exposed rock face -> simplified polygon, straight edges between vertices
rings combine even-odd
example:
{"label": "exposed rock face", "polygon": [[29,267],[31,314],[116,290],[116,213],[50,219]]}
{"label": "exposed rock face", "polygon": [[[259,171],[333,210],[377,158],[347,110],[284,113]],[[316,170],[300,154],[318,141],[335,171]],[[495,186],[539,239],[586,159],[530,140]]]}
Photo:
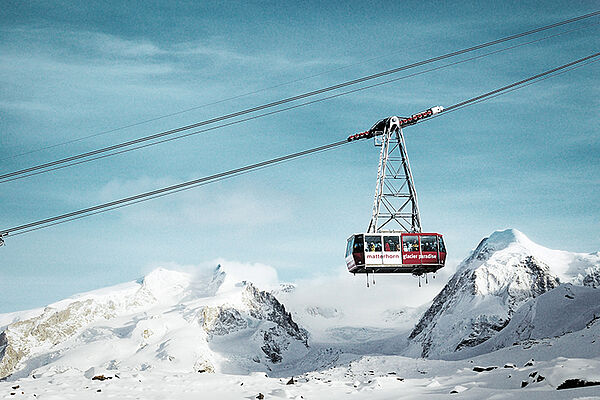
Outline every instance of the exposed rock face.
{"label": "exposed rock face", "polygon": [[343,315],[339,310],[333,307],[319,306],[307,306],[304,310],[307,315],[314,317],[320,317],[328,319],[337,318]]}
{"label": "exposed rock face", "polygon": [[209,334],[209,338],[215,335],[223,336],[249,327],[247,321],[237,309],[227,306],[219,306],[217,307],[205,307],[202,312],[201,321],[202,328]]}
{"label": "exposed rock face", "polygon": [[308,348],[308,334],[306,330],[299,327],[297,323],[292,319],[291,313],[287,312],[283,304],[278,301],[272,294],[264,291],[260,291],[251,284],[247,284],[242,295],[242,299],[244,303],[248,308],[250,315],[255,319],[271,321],[285,331],[291,337],[301,342]]}
{"label": "exposed rock face", "polygon": [[528,240],[519,231],[510,230],[495,233],[482,241],[473,253],[459,266],[457,271],[440,293],[436,296],[432,304],[411,333],[410,338],[420,351],[422,357],[434,357],[481,344],[500,331],[507,325],[515,311],[525,302],[542,294],[558,286],[560,282],[548,265],[532,255],[527,246]]}
{"label": "exposed rock face", "polygon": [[525,343],[542,339],[558,337],[571,332],[579,331],[596,323],[600,317],[600,290],[584,286],[575,286],[569,283],[564,284],[524,303],[513,315],[507,326],[496,335],[480,345],[454,354],[446,358],[453,359],[471,358],[519,343]]}
{"label": "exposed rock face", "polygon": [[261,331],[263,336],[262,338],[264,343],[261,347],[261,349],[269,361],[273,363],[277,363],[281,362],[283,358],[282,355],[290,346],[291,342],[287,336],[285,331],[279,326],[275,326],[263,331]]}
{"label": "exposed rock face", "polygon": [[590,268],[586,276],[583,278],[582,283],[585,286],[587,286],[595,288],[600,288],[600,267],[595,267],[597,268]]}
{"label": "exposed rock face", "polygon": [[208,335],[208,339],[212,340],[218,336],[222,337],[254,326],[258,328],[252,336],[252,340],[258,345],[268,361],[272,363],[278,363],[282,361],[285,353],[294,341],[299,341],[303,347],[308,348],[308,333],[293,320],[291,315],[279,301],[271,293],[258,290],[252,283],[245,282],[241,295],[243,307],[237,308],[227,305],[212,307],[203,307],[199,322]]}

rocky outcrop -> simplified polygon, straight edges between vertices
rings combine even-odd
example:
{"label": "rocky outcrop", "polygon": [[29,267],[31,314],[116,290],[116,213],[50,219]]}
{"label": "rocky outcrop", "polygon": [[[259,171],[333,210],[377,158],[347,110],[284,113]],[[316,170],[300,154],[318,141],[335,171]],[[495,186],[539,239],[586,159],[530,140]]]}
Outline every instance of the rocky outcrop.
{"label": "rocky outcrop", "polygon": [[39,316],[10,324],[0,336],[0,378],[10,375],[18,366],[21,360],[44,348],[51,348],[72,337],[88,324],[99,319],[109,319],[115,316],[115,303],[110,303],[100,306],[89,299],[84,301],[75,301],[62,310],[47,307]]}
{"label": "rocky outcrop", "polygon": [[204,307],[199,322],[211,339],[214,335],[222,336],[244,329],[248,328],[248,323],[246,319],[239,310],[229,306],[219,306],[215,307]]}
{"label": "rocky outcrop", "polygon": [[284,331],[289,336],[299,341],[308,347],[308,332],[299,326],[293,319],[291,313],[287,312],[283,304],[278,301],[273,294],[265,291],[261,291],[251,284],[247,284],[242,295],[242,299],[252,317],[256,319],[270,321],[274,323]]}

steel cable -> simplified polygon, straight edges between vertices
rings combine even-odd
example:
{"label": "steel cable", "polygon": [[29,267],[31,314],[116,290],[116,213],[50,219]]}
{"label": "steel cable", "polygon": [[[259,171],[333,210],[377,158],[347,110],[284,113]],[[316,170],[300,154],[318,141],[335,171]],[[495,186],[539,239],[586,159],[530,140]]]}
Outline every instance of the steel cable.
{"label": "steel cable", "polygon": [[310,97],[392,74],[438,61],[522,37],[560,26],[598,15],[600,10],[587,14],[548,25],[524,32],[508,36],[495,40],[417,62],[344,82],[308,92],[250,108],[181,127],[165,131],[94,150],[68,157],[0,175],[0,179],[8,178],[51,167],[69,162],[141,143],[195,128],[233,118],[258,111]]}
{"label": "steel cable", "polygon": [[[189,189],[194,187],[208,184],[284,162],[311,154],[328,150],[350,143],[346,140],[343,140],[283,156],[197,179],[173,185],[102,204],[21,225],[0,231],[0,238],[4,236],[14,236],[24,233],[96,214],[118,208]],[[445,109],[446,113],[461,109],[493,97],[508,93],[518,88],[536,83],[542,80],[576,68],[598,60],[591,61],[600,55],[599,52],[552,69],[472,98],[452,105]],[[437,116],[445,115],[442,113]]]}

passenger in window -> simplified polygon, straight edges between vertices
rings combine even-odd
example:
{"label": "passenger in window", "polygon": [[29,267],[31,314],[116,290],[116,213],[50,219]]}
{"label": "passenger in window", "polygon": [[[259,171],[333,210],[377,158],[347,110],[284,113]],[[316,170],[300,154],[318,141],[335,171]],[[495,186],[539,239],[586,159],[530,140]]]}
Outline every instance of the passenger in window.
{"label": "passenger in window", "polygon": [[388,251],[386,252],[392,251],[391,248],[391,241],[389,241],[385,243],[385,251]]}

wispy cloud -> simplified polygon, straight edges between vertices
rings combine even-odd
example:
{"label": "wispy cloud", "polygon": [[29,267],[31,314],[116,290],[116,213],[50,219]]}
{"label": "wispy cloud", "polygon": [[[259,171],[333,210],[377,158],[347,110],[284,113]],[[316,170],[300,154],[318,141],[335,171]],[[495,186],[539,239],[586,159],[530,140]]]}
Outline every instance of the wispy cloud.
{"label": "wispy cloud", "polygon": [[[215,226],[256,227],[292,221],[293,215],[293,200],[280,193],[237,187],[225,189],[214,189],[209,186],[208,188],[193,190],[172,195],[168,199],[149,201],[142,207],[133,206],[123,213],[123,217],[129,224],[165,226],[184,226],[193,225],[206,227]],[[170,178],[153,179],[146,177],[132,180],[113,180],[101,188],[98,193],[103,202],[133,194],[141,193],[173,184],[175,180]]]}
{"label": "wispy cloud", "polygon": [[[99,32],[81,31],[66,31],[55,28],[2,28],[0,43],[0,82],[4,87],[4,98],[0,105],[2,109],[29,113],[44,112],[63,113],[71,118],[77,114],[84,115],[93,110],[91,104],[101,103],[117,109],[130,108],[134,99],[143,99],[146,105],[169,101],[179,104],[184,108],[201,103],[219,100],[227,93],[239,91],[240,85],[251,91],[253,85],[260,84],[268,72],[279,76],[294,75],[314,67],[320,72],[340,65],[348,60],[336,60],[296,58],[288,53],[275,51],[258,54],[245,52],[222,43],[215,43],[211,40],[176,43],[159,43],[144,39],[130,39]],[[219,79],[222,73],[234,79]]]}

